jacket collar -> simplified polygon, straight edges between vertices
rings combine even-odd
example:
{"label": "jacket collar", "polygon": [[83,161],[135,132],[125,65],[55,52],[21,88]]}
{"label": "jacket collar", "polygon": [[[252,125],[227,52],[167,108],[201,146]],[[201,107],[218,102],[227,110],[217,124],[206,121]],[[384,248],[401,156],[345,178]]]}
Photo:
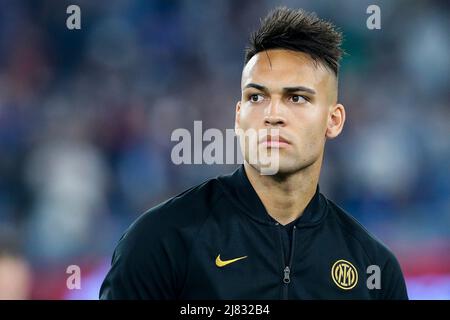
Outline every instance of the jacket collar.
{"label": "jacket collar", "polygon": [[[245,172],[244,165],[240,165],[232,174],[218,177],[224,188],[225,193],[229,196],[230,200],[240,207],[244,212],[252,218],[262,223],[274,225],[277,222],[269,215],[262,202],[250,182]],[[325,197],[320,192],[319,185],[317,185],[316,192],[308,204],[300,217],[293,222],[298,227],[314,226],[323,221],[327,212],[327,202]]]}

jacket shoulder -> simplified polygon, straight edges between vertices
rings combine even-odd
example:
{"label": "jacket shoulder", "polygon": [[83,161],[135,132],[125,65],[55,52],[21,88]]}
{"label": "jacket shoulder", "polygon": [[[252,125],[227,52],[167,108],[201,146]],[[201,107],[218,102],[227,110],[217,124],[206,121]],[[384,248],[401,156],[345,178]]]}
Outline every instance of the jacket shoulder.
{"label": "jacket shoulder", "polygon": [[377,294],[378,299],[392,299],[401,300],[408,299],[406,285],[400,265],[397,259],[390,249],[364,227],[353,217],[333,202],[328,199],[329,207],[332,213],[328,215],[337,221],[347,241],[358,243],[364,253],[368,258],[372,265],[378,266],[381,271],[381,289]]}
{"label": "jacket shoulder", "polygon": [[200,226],[208,217],[215,205],[222,196],[222,191],[217,185],[216,179],[212,178],[207,180],[180,193],[153,207],[144,212],[141,216],[134,221],[126,231],[125,234],[137,234],[152,235],[152,237],[158,237],[166,235],[169,232],[182,229],[185,230],[191,229],[193,230]]}
{"label": "jacket shoulder", "polygon": [[364,252],[371,262],[380,261],[386,263],[391,260],[397,260],[392,252],[383,242],[370,232],[355,218],[331,200],[327,199],[329,207],[333,214],[329,215],[336,221],[347,236],[348,239],[358,242]]}

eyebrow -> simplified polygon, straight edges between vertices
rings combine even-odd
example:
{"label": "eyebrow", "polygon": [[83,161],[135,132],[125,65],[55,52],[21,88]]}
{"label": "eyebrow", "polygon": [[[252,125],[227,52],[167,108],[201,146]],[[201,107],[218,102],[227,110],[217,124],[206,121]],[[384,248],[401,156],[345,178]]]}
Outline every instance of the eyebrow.
{"label": "eyebrow", "polygon": [[[285,87],[284,86],[283,91],[287,93],[299,92],[306,92],[312,94],[316,94],[315,90],[312,89],[304,86],[297,86],[293,87]],[[249,88],[254,88],[261,91],[266,92],[268,92],[269,91],[267,87],[254,83],[248,83],[244,88],[244,89]]]}

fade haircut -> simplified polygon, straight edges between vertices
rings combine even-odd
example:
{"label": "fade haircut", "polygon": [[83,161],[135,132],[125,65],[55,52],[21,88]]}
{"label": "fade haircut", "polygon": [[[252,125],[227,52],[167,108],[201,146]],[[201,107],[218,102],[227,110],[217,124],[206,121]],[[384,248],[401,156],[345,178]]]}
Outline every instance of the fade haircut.
{"label": "fade haircut", "polygon": [[260,52],[271,49],[284,49],[302,52],[308,54],[316,62],[320,62],[332,71],[337,77],[339,70],[339,63],[344,51],[341,49],[342,39],[342,35],[332,23],[318,18],[316,14],[307,12],[301,9],[289,9],[285,7],[278,7],[272,11],[262,20],[259,29],[251,34],[249,44],[245,51],[245,65],[255,55]]}

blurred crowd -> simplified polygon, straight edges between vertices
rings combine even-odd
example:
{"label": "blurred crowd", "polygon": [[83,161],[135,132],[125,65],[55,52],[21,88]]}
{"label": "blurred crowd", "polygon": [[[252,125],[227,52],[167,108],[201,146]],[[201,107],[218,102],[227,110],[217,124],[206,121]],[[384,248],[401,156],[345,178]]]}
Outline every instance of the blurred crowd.
{"label": "blurred crowd", "polygon": [[[347,120],[342,136],[327,143],[324,165],[320,181],[321,191],[351,213],[397,254],[406,276],[411,298],[450,298],[450,175],[449,6],[446,1],[376,1],[381,10],[381,30],[369,30],[366,26],[368,1],[351,0],[339,1],[245,1],[231,0],[209,1],[172,0],[130,1],[75,1],[81,7],[81,30],[66,29],[68,1],[30,1],[0,1],[0,297],[39,298],[95,298],[118,239],[127,226],[148,208],[210,177],[232,171],[236,165],[174,165],[169,156],[175,143],[170,140],[171,132],[179,127],[192,130],[194,120],[203,120],[203,128],[233,129],[235,104],[240,96],[240,77],[243,64],[243,51],[250,32],[258,26],[260,18],[277,5],[304,8],[334,22],[345,33],[344,47],[347,53],[342,62],[340,78],[339,99],[346,106]],[[72,264],[80,265],[83,277],[82,290],[71,292],[66,287],[66,267]]]}

